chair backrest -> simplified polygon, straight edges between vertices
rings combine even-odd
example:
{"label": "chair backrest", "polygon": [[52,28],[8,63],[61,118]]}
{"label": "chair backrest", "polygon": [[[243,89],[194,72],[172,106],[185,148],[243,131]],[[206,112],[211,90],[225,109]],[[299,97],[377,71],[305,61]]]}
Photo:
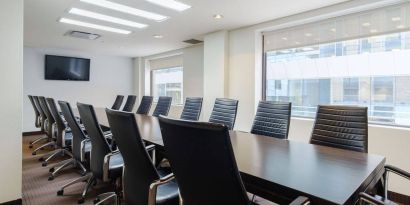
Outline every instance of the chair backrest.
{"label": "chair backrest", "polygon": [[167,116],[169,112],[171,105],[172,101],[172,97],[162,96],[160,97],[159,97],[157,105],[153,113],[153,116],[158,117],[160,115],[162,115]]}
{"label": "chair backrest", "polygon": [[34,96],[28,95],[28,97],[30,101],[32,106],[35,113],[36,119],[39,115],[40,117],[39,109],[38,111],[37,105],[36,107],[33,97]]}
{"label": "chair backrest", "polygon": [[180,118],[184,120],[198,121],[199,119],[202,107],[203,98],[201,97],[188,97],[190,98],[186,98],[184,107]]}
{"label": "chair backrest", "polygon": [[237,100],[221,98],[217,98],[214,105],[213,110],[210,117],[209,122],[224,124],[225,125],[231,130],[235,127],[234,126],[236,118],[238,105],[238,101]]}
{"label": "chair backrest", "polygon": [[119,110],[121,107],[124,97],[123,95],[117,95],[117,96],[113,105],[111,109]]}
{"label": "chair backrest", "polygon": [[167,158],[171,165],[172,170],[176,178],[184,204],[207,205],[223,205],[227,204],[244,205],[250,204],[238,170],[230,139],[228,127],[222,124],[177,120],[161,117],[159,119],[160,125]]}
{"label": "chair backrest", "polygon": [[47,119],[47,128],[46,132],[49,137],[52,137],[53,124],[55,123],[55,120],[53,116],[52,116],[47,104],[45,97],[41,96],[39,98],[39,102],[42,109]]}
{"label": "chair backrest", "polygon": [[71,107],[69,103],[64,101],[58,101],[58,105],[59,104],[64,117],[68,124],[68,125],[71,129],[73,137],[72,142],[72,153],[75,159],[80,161],[81,159],[81,142],[86,139],[86,136],[84,132],[75,118],[74,114]]}
{"label": "chair backrest", "polygon": [[124,195],[128,204],[148,204],[148,199],[149,187],[152,182],[159,179],[159,176],[146,149],[143,141],[140,135],[134,113],[130,113],[106,109],[107,116],[114,140],[116,141],[118,148],[123,157],[124,163],[124,173],[123,177]]}
{"label": "chair backrest", "polygon": [[52,115],[55,120],[57,131],[56,130],[57,143],[59,146],[63,146],[63,134],[64,134],[63,132],[66,128],[66,126],[58,110],[55,102],[53,98],[47,98],[46,100],[49,108]]}
{"label": "chair backrest", "polygon": [[46,130],[44,130],[45,128],[45,121],[47,118],[45,114],[40,105],[39,97],[37,96],[33,96],[33,99],[38,111],[39,111],[39,113],[41,117],[41,130],[44,131]]}
{"label": "chair backrest", "polygon": [[98,178],[102,179],[103,175],[103,169],[104,159],[106,155],[112,151],[110,146],[105,137],[96,116],[93,106],[88,104],[77,103],[77,105],[81,119],[87,132],[88,136],[91,141],[91,153],[90,169],[94,176]]}
{"label": "chair backrest", "polygon": [[136,97],[138,96],[132,95],[128,95],[126,102],[122,110],[127,112],[131,112],[133,111],[136,100]]}
{"label": "chair backrest", "polygon": [[255,134],[268,136],[277,138],[282,139],[288,139],[288,134],[290,122],[291,110],[291,103],[283,102],[260,101],[257,109],[257,113],[256,113],[251,131],[251,133]]}
{"label": "chair backrest", "polygon": [[138,109],[136,113],[139,114],[148,115],[149,112],[153,101],[153,97],[151,96],[143,96],[140,104]]}
{"label": "chair backrest", "polygon": [[344,149],[368,153],[368,120],[367,107],[339,106],[329,106],[319,105],[311,138],[310,143]]}

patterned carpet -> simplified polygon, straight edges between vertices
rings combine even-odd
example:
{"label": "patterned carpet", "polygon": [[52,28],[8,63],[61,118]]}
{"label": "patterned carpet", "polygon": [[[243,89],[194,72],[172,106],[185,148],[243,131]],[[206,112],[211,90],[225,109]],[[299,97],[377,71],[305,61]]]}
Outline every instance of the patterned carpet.
{"label": "patterned carpet", "polygon": [[[43,155],[51,150],[43,150],[34,156],[31,155],[32,149],[28,149],[29,142],[41,136],[42,135],[31,136],[23,137],[23,183],[22,185],[23,205],[67,205],[76,204],[83,190],[85,183],[79,183],[65,189],[64,196],[58,196],[56,194],[60,187],[76,178],[81,176],[76,169],[68,169],[64,171],[52,181],[48,181],[49,174],[48,170],[57,162],[61,161],[63,159],[58,159],[51,163],[46,167],[42,167],[40,162],[37,160]],[[93,204],[93,200],[98,194],[103,193],[112,189],[109,185],[98,185],[88,193],[85,204]],[[255,203],[262,205],[273,205],[275,204],[258,197],[255,197]]]}

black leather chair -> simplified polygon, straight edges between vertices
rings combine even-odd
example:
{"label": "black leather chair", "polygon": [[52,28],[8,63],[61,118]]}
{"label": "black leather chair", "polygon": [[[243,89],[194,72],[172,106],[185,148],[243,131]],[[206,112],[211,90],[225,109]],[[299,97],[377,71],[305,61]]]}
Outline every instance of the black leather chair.
{"label": "black leather chair", "polygon": [[119,110],[121,107],[124,97],[123,95],[117,95],[117,96],[113,105],[111,109]]}
{"label": "black leather chair", "polygon": [[[178,187],[175,181],[167,171],[155,168],[152,160],[147,151],[153,150],[153,145],[146,147],[139,133],[134,114],[132,113],[121,112],[107,109],[106,111],[109,123],[112,130],[113,136],[124,159],[124,170],[123,183],[125,200],[127,204],[135,205],[140,204],[147,204],[152,205],[156,204],[161,205],[169,205],[178,204]],[[149,196],[153,199],[149,202]]]}
{"label": "black leather chair", "polygon": [[[69,159],[63,161],[54,166],[49,170],[51,173],[48,180],[53,180],[60,171],[69,166],[73,166],[82,170],[82,174],[84,175],[88,172],[84,164],[87,163],[86,159],[86,155],[89,155],[91,148],[91,144],[80,124],[74,115],[71,107],[69,103],[64,101],[59,101],[58,104],[59,104],[64,117],[72,133],[71,150],[73,157]],[[78,181],[74,180],[74,181],[64,185],[58,193],[62,195],[64,188],[83,180]]]}
{"label": "black leather chair", "polygon": [[408,172],[397,167],[389,165],[385,165],[385,168],[383,176],[383,181],[384,189],[383,196],[373,196],[366,193],[360,193],[361,203],[361,204],[382,205],[398,205],[398,203],[396,203],[388,199],[388,184],[389,174],[392,173],[404,178],[405,179],[410,180],[410,172]]}
{"label": "black leather chair", "polygon": [[48,138],[48,142],[36,148],[32,153],[32,155],[36,155],[38,151],[43,149],[46,147],[55,147],[56,145],[55,141],[54,128],[55,119],[54,118],[51,114],[46,101],[45,98],[46,97],[41,96],[37,99],[39,99],[39,103],[41,107],[41,108],[44,113],[46,117],[46,120],[44,121],[45,125],[44,126],[45,130],[44,130]]}
{"label": "black leather chair", "polygon": [[157,105],[153,113],[153,116],[158,117],[160,115],[162,115],[167,116],[169,112],[171,105],[172,101],[172,97],[162,96],[160,97],[159,97]]}
{"label": "black leather chair", "polygon": [[119,151],[113,149],[111,145],[107,140],[105,135],[101,128],[96,116],[93,106],[88,104],[76,103],[79,111],[80,117],[84,125],[91,143],[91,147],[90,160],[89,164],[90,166],[90,172],[88,175],[87,184],[83,192],[81,197],[78,202],[83,203],[85,199],[86,194],[93,184],[97,182],[97,180],[101,180],[104,182],[114,182],[122,176],[123,159]]}
{"label": "black leather chair", "polygon": [[180,118],[184,120],[198,121],[199,119],[202,107],[203,98],[201,97],[188,97],[190,98],[186,98],[184,107]]}
{"label": "black leather chair", "polygon": [[264,101],[260,101],[258,107],[251,131],[252,134],[263,135],[277,138],[282,139],[287,139],[289,130],[291,111],[291,103],[279,102]]}
{"label": "black leather chair", "polygon": [[40,158],[40,161],[43,161],[42,166],[47,166],[48,162],[52,159],[56,158],[57,157],[63,157],[67,155],[71,157],[73,157],[71,153],[71,146],[72,136],[71,129],[69,128],[59,112],[55,102],[53,98],[47,98],[46,101],[52,115],[55,120],[54,130],[54,134],[56,137],[56,146],[59,148],[53,152],[49,157],[45,159],[45,157]]}
{"label": "black leather chair", "polygon": [[30,101],[34,111],[35,117],[35,126],[36,128],[40,128],[41,126],[41,122],[40,113],[34,101],[33,96],[29,95],[28,96],[28,97]]}
{"label": "black leather chair", "polygon": [[136,113],[139,114],[148,115],[153,101],[153,97],[151,96],[143,96],[140,104],[138,109]]}
{"label": "black leather chair", "polygon": [[[45,122],[47,118],[42,109],[40,105],[39,98],[38,96],[33,96],[33,100],[36,106],[38,111],[39,111],[40,117],[40,128],[42,132],[45,132]],[[42,141],[47,140],[50,138],[46,135],[44,135],[40,137],[29,143],[29,148],[33,148],[34,145]]]}
{"label": "black leather chair", "polygon": [[310,142],[312,144],[320,145],[368,153],[368,116],[367,107],[340,106],[326,105],[319,105],[313,130]]}
{"label": "black leather chair", "polygon": [[236,100],[221,98],[217,98],[214,105],[213,110],[210,117],[209,122],[218,123],[223,124],[227,126],[229,130],[233,130],[236,118],[238,105],[238,101]]}
{"label": "black leather chair", "polygon": [[122,110],[127,112],[131,112],[133,111],[136,100],[136,97],[138,96],[132,95],[128,95],[126,102]]}
{"label": "black leather chair", "polygon": [[[230,139],[228,126],[221,124],[176,120],[166,118],[161,116],[159,119],[162,135],[167,157],[177,180],[183,204],[208,205],[225,205],[229,204],[242,205],[249,205],[253,204],[249,199],[241,178],[236,162]],[[308,201],[305,197],[303,202]]]}

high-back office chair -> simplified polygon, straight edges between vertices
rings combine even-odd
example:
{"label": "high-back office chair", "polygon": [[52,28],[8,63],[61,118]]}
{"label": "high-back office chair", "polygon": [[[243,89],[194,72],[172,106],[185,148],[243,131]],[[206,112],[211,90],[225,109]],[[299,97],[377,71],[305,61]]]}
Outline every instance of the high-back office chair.
{"label": "high-back office chair", "polygon": [[[55,102],[53,98],[47,98],[46,100],[49,108],[52,115],[55,120],[55,130],[54,130],[56,138],[56,146],[59,148],[53,152],[48,158],[43,161],[42,166],[47,166],[48,162],[52,159],[56,157],[68,155],[72,157],[71,151],[71,146],[72,136],[71,129],[68,128],[65,121],[63,119],[59,112]],[[45,158],[41,158],[40,160],[44,159]]]}
{"label": "high-back office chair", "polygon": [[[253,204],[248,197],[238,169],[230,139],[228,126],[221,124],[176,120],[160,117],[159,121],[166,153],[179,186],[180,194],[183,204],[208,205],[224,205],[228,204],[243,205],[249,205]],[[307,202],[306,198],[303,202]]]}
{"label": "high-back office chair", "polygon": [[260,101],[257,110],[251,131],[252,134],[263,135],[277,138],[282,139],[287,139],[289,130],[291,111],[291,103],[282,102]]}
{"label": "high-back office chair", "polygon": [[137,96],[133,95],[128,95],[126,102],[122,110],[127,112],[131,112],[133,111]]}
{"label": "high-back office chair", "polygon": [[209,122],[218,123],[223,124],[227,126],[229,130],[233,130],[235,122],[237,113],[238,104],[238,100],[229,99],[221,98],[217,98],[214,105],[213,110],[210,117]]}
{"label": "high-back office chair", "polygon": [[[45,130],[45,122],[47,118],[44,113],[40,105],[39,98],[38,96],[33,96],[33,100],[36,106],[38,111],[39,111],[40,117],[40,127],[42,132],[46,131]],[[29,148],[33,148],[34,145],[44,140],[45,140],[49,139],[47,135],[44,135],[40,137],[29,143]]]}
{"label": "high-back office chair", "polygon": [[111,109],[119,110],[121,107],[124,97],[123,95],[117,95],[114,103]]}
{"label": "high-back office chair", "polygon": [[151,96],[143,96],[140,104],[138,109],[136,113],[139,114],[148,115],[149,112],[153,101],[153,97]]}
{"label": "high-back office chair", "polygon": [[[124,194],[127,204],[147,204],[151,205],[160,204],[169,205],[174,204],[178,204],[178,187],[175,181],[170,176],[166,176],[167,172],[161,169],[157,170],[154,166],[153,162],[147,151],[153,147],[146,147],[140,135],[134,114],[106,109],[108,119],[114,138],[123,157],[124,161],[124,173],[123,180]],[[163,184],[156,190],[155,190],[159,184]],[[151,196],[151,201],[149,202],[148,196]],[[150,187],[153,187],[150,192]]]}
{"label": "high-back office chair", "polygon": [[201,97],[190,97],[186,98],[184,107],[180,118],[184,120],[198,121],[199,119],[202,107],[203,98]]}
{"label": "high-back office chair", "polygon": [[41,126],[41,122],[40,113],[34,101],[33,96],[29,95],[28,96],[28,97],[30,101],[34,111],[35,117],[35,126],[36,128],[40,128]]}
{"label": "high-back office chair", "polygon": [[332,147],[368,153],[368,120],[367,107],[339,106],[323,105],[319,105],[313,130],[310,142],[312,144],[322,145]]}
{"label": "high-back office chair", "polygon": [[84,202],[86,194],[91,186],[99,180],[101,180],[104,182],[114,181],[122,175],[123,160],[121,155],[119,151],[113,150],[111,146],[108,142],[98,122],[93,106],[86,104],[78,103],[77,105],[79,113],[92,145],[90,146],[92,147],[90,155],[90,172],[86,187],[85,188],[80,199],[79,198],[79,203]]}
{"label": "high-back office chair", "polygon": [[[58,104],[59,104],[64,117],[72,133],[71,150],[73,157],[58,164],[50,169],[51,174],[48,180],[53,180],[58,173],[64,168],[71,165],[82,170],[83,174],[86,174],[87,170],[83,164],[83,163],[87,162],[85,161],[86,155],[90,152],[91,148],[91,142],[87,138],[84,132],[79,123],[76,119],[74,115],[71,107],[69,103],[64,101],[59,101]],[[73,181],[63,186],[63,187],[59,192],[59,194],[63,194],[62,189],[77,182]]]}
{"label": "high-back office chair", "polygon": [[172,101],[172,97],[162,96],[160,97],[159,97],[157,105],[153,113],[153,116],[158,117],[160,115],[162,115],[167,116],[169,112],[171,105]]}
{"label": "high-back office chair", "polygon": [[38,151],[45,148],[46,147],[54,146],[56,145],[55,141],[54,128],[55,119],[54,118],[51,114],[46,101],[45,99],[46,98],[42,96],[40,97],[39,98],[39,102],[42,109],[46,117],[45,124],[44,129],[45,127],[45,132],[48,138],[48,142],[36,148],[32,153],[32,155],[36,155]]}

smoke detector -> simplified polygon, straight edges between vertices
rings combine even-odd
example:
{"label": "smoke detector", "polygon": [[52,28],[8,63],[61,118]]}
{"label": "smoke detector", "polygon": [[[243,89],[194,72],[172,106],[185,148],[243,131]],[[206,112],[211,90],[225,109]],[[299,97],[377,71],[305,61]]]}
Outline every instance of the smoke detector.
{"label": "smoke detector", "polygon": [[76,38],[84,39],[89,40],[95,40],[101,37],[99,34],[95,34],[86,32],[78,31],[70,31],[65,34],[67,36],[68,36]]}

